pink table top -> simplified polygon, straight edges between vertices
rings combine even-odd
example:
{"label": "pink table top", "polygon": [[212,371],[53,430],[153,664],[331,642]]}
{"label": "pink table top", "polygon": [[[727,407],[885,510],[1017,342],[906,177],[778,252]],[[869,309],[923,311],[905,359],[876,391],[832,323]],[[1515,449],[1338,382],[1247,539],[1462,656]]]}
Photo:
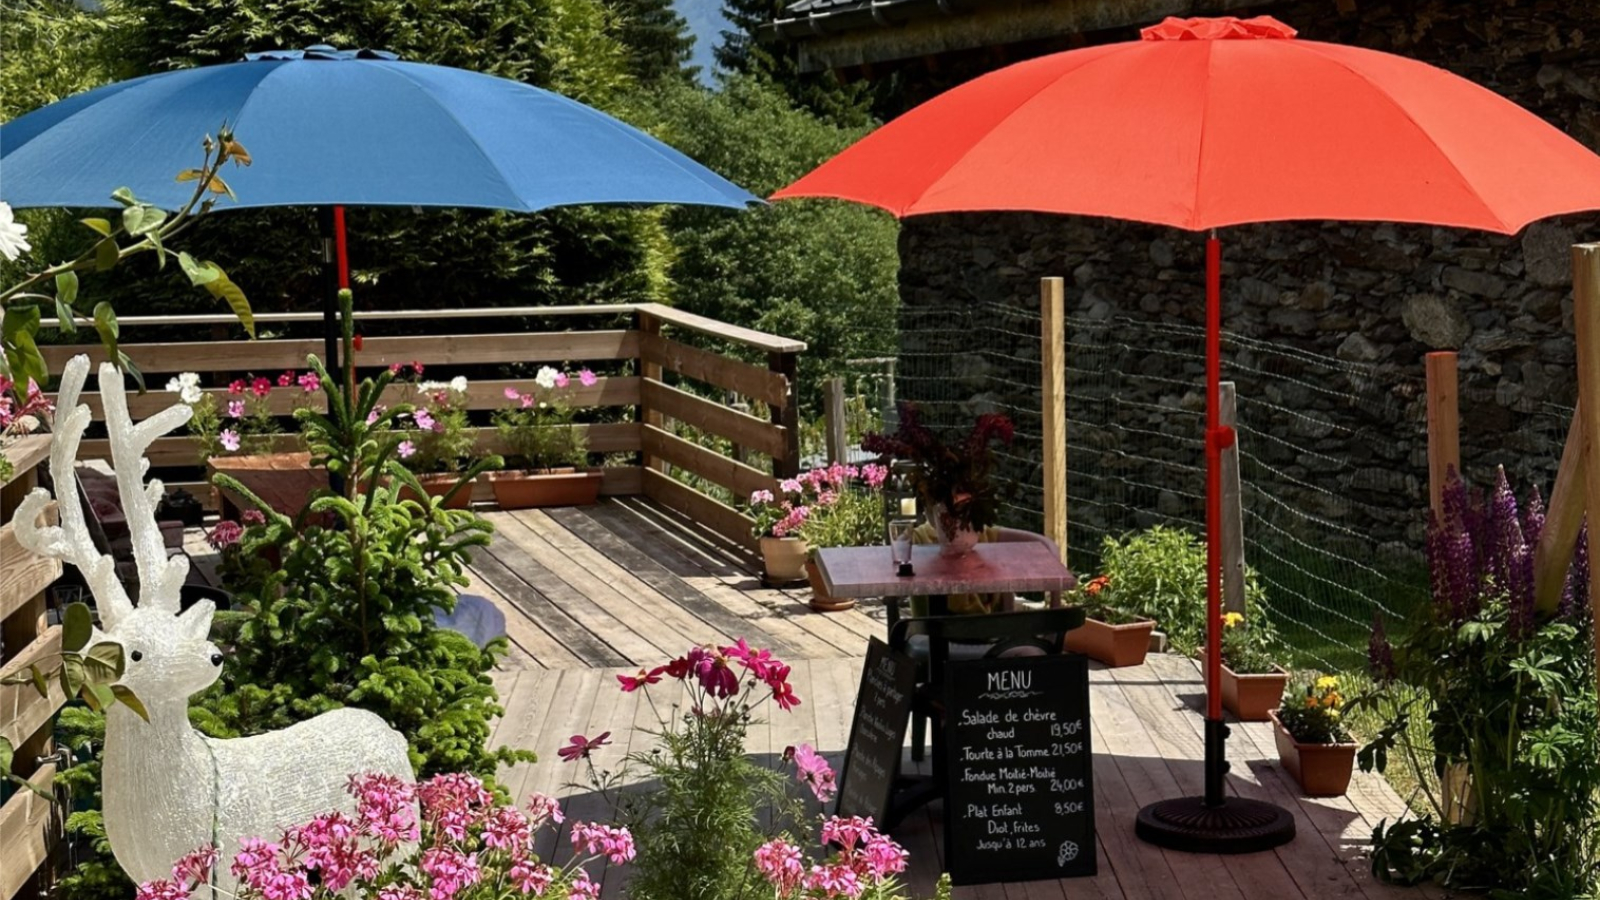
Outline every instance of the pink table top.
{"label": "pink table top", "polygon": [[818,550],[815,557],[822,580],[832,596],[850,598],[932,596],[976,593],[1061,592],[1076,586],[1074,576],[1045,544],[1033,542],[978,543],[968,555],[952,558],[939,557],[936,545],[913,547],[913,577],[897,577],[889,546],[826,548]]}

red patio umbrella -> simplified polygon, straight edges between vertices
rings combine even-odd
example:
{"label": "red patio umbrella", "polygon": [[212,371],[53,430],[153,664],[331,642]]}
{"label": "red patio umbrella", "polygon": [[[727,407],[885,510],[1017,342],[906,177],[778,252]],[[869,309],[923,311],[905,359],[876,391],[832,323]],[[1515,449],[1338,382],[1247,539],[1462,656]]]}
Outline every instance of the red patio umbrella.
{"label": "red patio umbrella", "polygon": [[1104,216],[1213,232],[1207,244],[1207,507],[1208,589],[1206,795],[1154,804],[1139,813],[1140,835],[1178,849],[1233,851],[1263,849],[1293,837],[1292,819],[1274,807],[1224,797],[1225,739],[1220,697],[1220,453],[1235,437],[1217,421],[1220,372],[1220,247],[1214,229],[1242,223],[1310,219],[1411,222],[1512,233],[1538,218],[1600,208],[1600,157],[1538,117],[1472,82],[1415,60],[1358,48],[1293,39],[1296,31],[1271,17],[1231,18],[1168,20],[1142,31],[1142,40],[1060,53],[1009,66],[947,91],[879,129],[772,197],[835,197],[879,206],[898,216],[949,212],[1014,210]]}

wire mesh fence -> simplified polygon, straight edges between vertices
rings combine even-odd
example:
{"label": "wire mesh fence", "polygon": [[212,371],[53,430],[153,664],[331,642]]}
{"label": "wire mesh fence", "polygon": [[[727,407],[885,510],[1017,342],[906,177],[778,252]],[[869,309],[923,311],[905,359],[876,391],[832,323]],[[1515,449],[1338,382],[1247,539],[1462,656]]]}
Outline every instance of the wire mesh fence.
{"label": "wire mesh fence", "polygon": [[[1428,596],[1424,556],[1428,501],[1426,398],[1423,366],[1349,361],[1225,332],[1223,377],[1236,383],[1245,554],[1266,592],[1264,602],[1293,663],[1334,670],[1362,665],[1373,620],[1403,623]],[[1122,318],[1069,317],[1066,324],[1068,530],[1071,566],[1080,573],[1095,572],[1104,539],[1166,523],[1204,534],[1204,330],[1198,326]],[[1005,510],[1005,525],[1040,530],[1043,522],[1040,396],[1040,318],[1037,308],[995,302],[902,307],[892,379],[882,371],[854,380],[886,408],[891,397],[916,401],[932,423],[959,428],[982,412],[1006,412],[1016,424],[1016,443],[1000,455],[1003,469],[1018,485]],[[1463,469],[1468,480],[1488,484],[1496,465],[1505,465],[1521,495],[1530,485],[1546,491],[1554,476],[1572,407],[1559,391],[1509,390],[1499,372],[1483,366],[1460,374]]]}

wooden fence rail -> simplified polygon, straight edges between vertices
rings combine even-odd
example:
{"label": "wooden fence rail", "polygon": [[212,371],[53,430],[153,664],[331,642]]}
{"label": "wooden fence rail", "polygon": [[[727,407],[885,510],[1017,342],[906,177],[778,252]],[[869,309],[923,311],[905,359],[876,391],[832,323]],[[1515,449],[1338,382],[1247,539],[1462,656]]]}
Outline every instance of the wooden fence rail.
{"label": "wooden fence rail", "polygon": [[[731,325],[656,304],[612,305],[359,313],[362,331],[380,330],[387,324],[434,320],[434,324],[521,318],[588,320],[596,328],[558,331],[387,336],[367,333],[353,361],[359,374],[395,364],[422,363],[427,380],[445,380],[463,370],[528,366],[526,378],[506,378],[503,371],[469,381],[467,408],[480,420],[506,403],[505,388],[528,389],[535,365],[590,366],[602,374],[595,386],[572,385],[571,404],[604,420],[584,426],[592,453],[610,455],[601,489],[608,494],[643,494],[695,518],[731,541],[753,546],[749,519],[726,500],[766,488],[798,471],[799,443],[795,373],[802,342]],[[307,356],[321,351],[321,338],[132,342],[141,327],[227,325],[230,316],[149,317],[122,319],[123,350],[145,371],[150,392],[130,398],[130,412],[139,419],[171,404],[176,398],[161,389],[170,375],[190,371],[201,373],[204,387],[221,409],[229,398],[228,381],[249,375],[269,377],[304,368]],[[205,461],[194,437],[176,434],[157,440],[148,451],[153,467],[201,470]],[[300,405],[323,410],[322,394],[276,387],[264,402],[273,415],[288,416]],[[41,348],[49,368],[57,372],[72,355],[85,352],[98,362],[105,356],[98,344]],[[258,315],[263,326],[318,322],[317,314]],[[480,452],[504,451],[493,428],[480,423],[476,430]],[[109,451],[103,438],[84,439],[79,459],[104,459]],[[266,442],[271,451],[301,450],[297,434],[281,434]],[[385,395],[390,404],[415,396],[410,384],[394,384]],[[103,414],[98,392],[84,392],[97,419]],[[763,418],[735,407],[755,403],[771,411]],[[208,499],[203,483],[173,481]],[[771,462],[759,468],[748,460],[753,451]],[[636,462],[617,462],[618,454],[631,455]]]}
{"label": "wooden fence rail", "polygon": [[[16,541],[12,516],[24,496],[38,484],[38,468],[48,457],[49,438],[36,436],[21,438],[1,452],[15,465],[12,479],[0,485],[0,678],[27,671],[34,662],[43,663],[59,649],[62,628],[48,623],[46,593],[63,569],[59,561],[37,557],[24,550]],[[0,900],[8,900],[22,891],[59,842],[61,818],[58,807],[28,790],[15,790],[0,806]],[[16,749],[11,772],[38,787],[49,791],[56,765],[41,761],[52,753],[52,719],[65,700],[59,683],[51,682],[49,696],[41,696],[32,685],[0,685],[0,736]],[[54,524],[54,506],[42,514]]]}

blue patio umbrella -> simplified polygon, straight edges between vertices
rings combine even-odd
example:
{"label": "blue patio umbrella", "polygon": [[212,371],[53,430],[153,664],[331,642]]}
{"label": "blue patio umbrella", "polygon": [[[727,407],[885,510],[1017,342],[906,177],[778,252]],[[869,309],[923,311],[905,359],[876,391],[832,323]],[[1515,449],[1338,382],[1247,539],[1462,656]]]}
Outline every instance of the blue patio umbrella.
{"label": "blue patio umbrella", "polygon": [[54,103],[0,125],[0,199],[16,207],[107,207],[112,189],[125,186],[146,203],[173,210],[188,200],[194,185],[175,181],[176,173],[194,164],[198,139],[226,124],[249,150],[255,163],[226,175],[239,198],[215,209],[302,205],[332,208],[351,205],[485,208],[527,212],[575,204],[689,204],[739,208],[761,200],[660,141],[580,102],[519,82],[455,68],[400,61],[391,52],[312,49],[250,54],[246,61],[156,74],[101,87]]}

